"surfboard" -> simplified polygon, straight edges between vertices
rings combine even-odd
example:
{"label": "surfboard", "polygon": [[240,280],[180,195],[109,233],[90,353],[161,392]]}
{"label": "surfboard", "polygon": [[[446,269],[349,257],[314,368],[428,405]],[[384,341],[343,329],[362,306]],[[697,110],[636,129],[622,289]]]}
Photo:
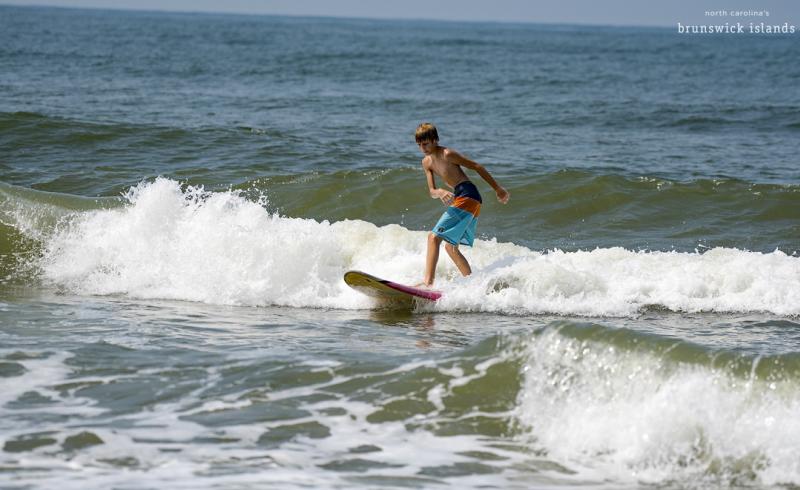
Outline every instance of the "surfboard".
{"label": "surfboard", "polygon": [[416,298],[432,301],[436,301],[442,296],[442,292],[408,286],[387,280],[359,271],[349,271],[344,274],[344,281],[352,288],[367,295],[379,298],[393,300],[410,300]]}

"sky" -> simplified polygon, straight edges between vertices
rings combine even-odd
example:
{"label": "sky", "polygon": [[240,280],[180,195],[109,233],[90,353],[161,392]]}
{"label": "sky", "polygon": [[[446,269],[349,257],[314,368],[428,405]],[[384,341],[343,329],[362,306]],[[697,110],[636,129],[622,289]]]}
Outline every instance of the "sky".
{"label": "sky", "polygon": [[[391,19],[416,19],[610,25],[657,26],[676,26],[678,22],[685,24],[717,24],[758,21],[781,24],[785,22],[800,26],[800,1],[792,0],[484,0],[223,0],[0,0],[0,4],[13,5],[39,5],[67,7],[200,12],[211,12],[305,16],[386,18]],[[733,12],[743,11],[768,12],[770,16],[732,16]],[[708,15],[712,12],[725,11],[725,16]]]}

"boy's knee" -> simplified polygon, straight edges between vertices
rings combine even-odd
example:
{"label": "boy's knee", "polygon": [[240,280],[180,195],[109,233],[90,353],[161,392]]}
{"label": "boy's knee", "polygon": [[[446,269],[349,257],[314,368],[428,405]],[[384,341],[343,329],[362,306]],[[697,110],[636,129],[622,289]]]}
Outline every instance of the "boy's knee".
{"label": "boy's knee", "polygon": [[457,247],[450,243],[446,243],[445,246],[446,251],[449,253],[453,253],[457,251],[458,249]]}
{"label": "boy's knee", "polygon": [[430,232],[428,238],[428,242],[431,244],[435,245],[439,245],[443,240],[441,237],[432,232]]}

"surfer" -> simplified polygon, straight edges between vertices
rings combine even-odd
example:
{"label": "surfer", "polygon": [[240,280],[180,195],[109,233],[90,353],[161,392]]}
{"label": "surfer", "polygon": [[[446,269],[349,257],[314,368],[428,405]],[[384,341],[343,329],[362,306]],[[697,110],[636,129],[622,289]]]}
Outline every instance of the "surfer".
{"label": "surfer", "polygon": [[[425,273],[422,285],[432,286],[435,278],[435,272],[441,242],[446,241],[445,249],[463,276],[471,275],[470,265],[458,248],[460,244],[473,246],[475,231],[482,201],[480,194],[475,186],[466,175],[462,167],[474,170],[493,188],[499,201],[504,204],[508,202],[510,195],[508,191],[498,184],[483,166],[465,157],[456,151],[439,145],[438,131],[434,125],[429,123],[421,123],[416,130],[415,137],[417,144],[424,155],[422,165],[425,172],[430,195],[433,199],[439,199],[448,207],[434,227],[428,237]],[[440,176],[453,192],[436,186],[434,175]]]}

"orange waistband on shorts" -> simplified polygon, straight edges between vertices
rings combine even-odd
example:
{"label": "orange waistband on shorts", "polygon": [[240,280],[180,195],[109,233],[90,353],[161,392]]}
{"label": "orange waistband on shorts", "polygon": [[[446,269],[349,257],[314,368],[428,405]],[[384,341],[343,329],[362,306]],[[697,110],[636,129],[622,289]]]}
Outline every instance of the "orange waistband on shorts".
{"label": "orange waistband on shorts", "polygon": [[451,206],[471,213],[473,216],[478,217],[480,213],[481,203],[473,198],[463,196],[461,197],[456,197],[451,204]]}

